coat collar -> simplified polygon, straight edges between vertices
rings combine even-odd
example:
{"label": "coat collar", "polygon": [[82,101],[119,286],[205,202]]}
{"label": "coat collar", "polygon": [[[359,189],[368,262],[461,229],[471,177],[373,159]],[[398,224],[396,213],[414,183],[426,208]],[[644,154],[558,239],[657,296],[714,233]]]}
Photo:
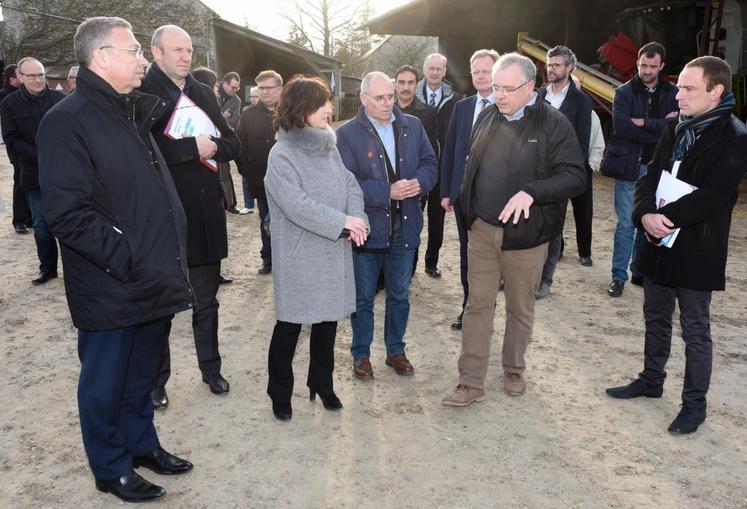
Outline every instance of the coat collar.
{"label": "coat collar", "polygon": [[336,148],[336,135],[332,127],[320,128],[306,126],[302,128],[294,128],[288,131],[283,129],[279,129],[276,135],[277,141],[286,141],[293,146],[296,146],[306,151],[318,151],[321,149],[331,150]]}

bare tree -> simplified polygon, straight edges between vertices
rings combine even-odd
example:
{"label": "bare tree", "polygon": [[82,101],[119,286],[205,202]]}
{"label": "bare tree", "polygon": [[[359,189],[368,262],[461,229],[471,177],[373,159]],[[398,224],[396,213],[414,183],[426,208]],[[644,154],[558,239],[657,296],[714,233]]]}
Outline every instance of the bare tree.
{"label": "bare tree", "polygon": [[360,0],[353,2],[349,0],[289,0],[279,5],[278,14],[291,24],[290,37],[290,42],[301,45],[315,52],[328,56],[333,56],[337,49],[337,41],[344,38],[352,29],[364,22],[363,15],[367,20],[368,0]]}

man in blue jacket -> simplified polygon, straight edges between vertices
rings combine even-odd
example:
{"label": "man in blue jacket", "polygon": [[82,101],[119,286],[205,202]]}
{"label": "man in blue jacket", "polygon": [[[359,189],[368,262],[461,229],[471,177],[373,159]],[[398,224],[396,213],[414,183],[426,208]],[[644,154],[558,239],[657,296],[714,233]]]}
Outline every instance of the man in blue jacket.
{"label": "man in blue jacket", "polygon": [[666,53],[664,46],[651,41],[639,50],[637,63],[638,75],[617,89],[613,105],[613,135],[610,140],[601,167],[601,174],[615,178],[615,193],[614,198],[615,210],[618,220],[614,238],[612,264],[612,280],[607,290],[608,296],[621,297],[628,275],[628,265],[632,271],[632,284],[642,285],[643,277],[634,264],[641,239],[641,230],[636,231],[632,221],[633,199],[636,180],[646,172],[646,166],[653,156],[654,149],[668,118],[676,117],[678,110],[676,99],[677,88],[661,74],[665,65]]}
{"label": "man in blue jacket", "polygon": [[494,104],[495,100],[491,88],[491,70],[500,55],[494,50],[482,49],[475,52],[470,59],[470,64],[472,83],[478,93],[456,102],[442,150],[440,190],[441,206],[446,212],[454,212],[460,244],[460,271],[463,294],[462,311],[451,325],[452,330],[461,330],[462,326],[463,311],[467,301],[469,291],[467,276],[467,249],[468,235],[458,197],[463,178],[467,155],[469,151],[472,129],[480,113]]}
{"label": "man in blue jacket", "polygon": [[413,375],[414,369],[406,356],[404,339],[409,313],[409,293],[414,257],[420,243],[420,236],[423,226],[423,215],[419,201],[422,196],[427,195],[436,182],[437,159],[420,121],[415,117],[403,113],[394,105],[395,97],[391,78],[382,72],[371,72],[364,77],[361,84],[361,107],[356,117],[338,130],[338,148],[344,164],[356,177],[364,193],[365,207],[371,229],[366,243],[354,251],[354,268],[356,284],[356,311],[352,316],[353,337],[351,350],[354,361],[354,375],[361,379],[373,378],[373,370],[369,359],[374,325],[373,307],[379,273],[384,270],[386,285],[385,341],[387,351],[386,364],[402,375]]}

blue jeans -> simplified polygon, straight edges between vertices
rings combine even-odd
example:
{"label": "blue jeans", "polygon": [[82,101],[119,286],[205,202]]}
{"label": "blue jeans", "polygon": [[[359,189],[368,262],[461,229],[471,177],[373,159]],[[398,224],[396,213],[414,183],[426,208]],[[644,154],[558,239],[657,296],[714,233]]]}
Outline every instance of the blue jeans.
{"label": "blue jeans", "polygon": [[58,252],[56,241],[48,229],[43,213],[41,194],[40,189],[25,189],[26,199],[31,210],[35,240],[37,248],[37,253],[40,263],[40,271],[55,273],[57,270]]}
{"label": "blue jeans", "polygon": [[260,252],[261,258],[264,264],[272,265],[271,252],[271,243],[270,238],[267,234],[263,225],[266,221],[270,219],[268,203],[266,198],[261,198],[257,197],[256,200],[258,210],[260,218],[260,231],[262,246]]}
{"label": "blue jeans", "polygon": [[[612,279],[624,282],[628,280],[628,266],[634,277],[641,277],[641,273],[637,269],[635,260],[641,243],[642,232],[635,228],[632,220],[633,204],[636,182],[616,179],[615,184],[614,199],[615,211],[618,219],[614,237],[612,264]],[[646,171],[646,164],[641,164],[639,168],[639,179]]]}
{"label": "blue jeans", "polygon": [[390,249],[384,253],[353,252],[353,257],[356,286],[356,310],[351,317],[353,333],[351,352],[354,358],[370,357],[370,346],[373,340],[374,324],[374,306],[378,277],[383,267],[385,277],[386,291],[384,337],[388,356],[392,356],[404,353],[405,349],[404,335],[406,330],[409,314],[409,289],[416,249],[404,249],[400,225],[397,225]]}
{"label": "blue jeans", "polygon": [[249,187],[248,179],[242,176],[242,183],[244,202],[244,207],[250,209],[254,209],[254,199],[251,194]]}

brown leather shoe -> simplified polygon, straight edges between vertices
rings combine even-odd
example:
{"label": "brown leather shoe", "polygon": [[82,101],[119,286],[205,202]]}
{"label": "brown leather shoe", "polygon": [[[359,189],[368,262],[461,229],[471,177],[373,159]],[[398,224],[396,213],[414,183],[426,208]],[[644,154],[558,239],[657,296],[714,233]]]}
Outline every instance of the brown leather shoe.
{"label": "brown leather shoe", "polygon": [[407,358],[405,354],[404,353],[392,356],[387,356],[386,361],[386,365],[392,367],[398,375],[409,376],[414,375],[414,368]]}
{"label": "brown leather shoe", "polygon": [[474,402],[480,402],[485,400],[485,394],[484,390],[466,385],[460,384],[454,391],[442,399],[443,406],[462,407],[467,406]]}
{"label": "brown leather shoe", "polygon": [[504,372],[504,390],[508,395],[515,396],[520,396],[525,392],[526,388],[526,383],[521,373],[514,373]]}
{"label": "brown leather shoe", "polygon": [[353,367],[354,369],[354,376],[359,379],[373,379],[373,370],[369,358],[365,357],[366,358],[360,358],[354,359]]}

